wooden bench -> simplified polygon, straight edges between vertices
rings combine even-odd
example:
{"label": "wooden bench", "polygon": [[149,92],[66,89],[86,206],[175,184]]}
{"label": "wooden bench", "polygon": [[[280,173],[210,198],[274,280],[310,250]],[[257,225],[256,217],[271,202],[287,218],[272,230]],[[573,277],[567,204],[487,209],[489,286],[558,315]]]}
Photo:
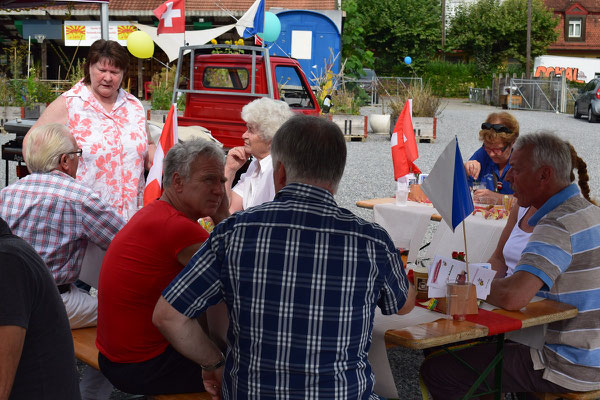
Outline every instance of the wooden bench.
{"label": "wooden bench", "polygon": [[582,392],[556,393],[535,393],[536,397],[540,400],[555,400],[559,399],[578,400],[593,400],[600,399],[600,390],[595,390],[597,391]]}
{"label": "wooden bench", "polygon": [[99,370],[98,359],[98,350],[95,345],[96,335],[96,327],[88,327],[90,328],[71,329],[75,353],[76,358],[96,369]]}
{"label": "wooden bench", "polygon": [[[90,327],[71,330],[72,334],[75,354],[76,358],[96,369],[99,370],[98,359],[98,350],[95,345],[96,337],[96,327]],[[156,400],[210,400],[211,398],[209,394],[205,392],[201,393],[166,394],[161,395],[147,396],[149,399]]]}

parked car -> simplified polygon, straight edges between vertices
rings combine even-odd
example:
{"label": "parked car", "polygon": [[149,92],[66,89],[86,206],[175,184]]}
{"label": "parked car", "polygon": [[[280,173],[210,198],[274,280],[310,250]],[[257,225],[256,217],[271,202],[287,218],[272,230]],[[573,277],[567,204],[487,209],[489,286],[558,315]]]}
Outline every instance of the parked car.
{"label": "parked car", "polygon": [[596,78],[588,82],[584,88],[580,90],[574,105],[574,118],[579,118],[583,115],[587,114],[589,123],[596,122],[600,119],[600,78]]}
{"label": "parked car", "polygon": [[360,78],[356,79],[356,83],[370,95],[371,99],[371,104],[377,104],[379,100],[377,90],[377,76],[374,70],[366,68],[363,68],[364,74]]}

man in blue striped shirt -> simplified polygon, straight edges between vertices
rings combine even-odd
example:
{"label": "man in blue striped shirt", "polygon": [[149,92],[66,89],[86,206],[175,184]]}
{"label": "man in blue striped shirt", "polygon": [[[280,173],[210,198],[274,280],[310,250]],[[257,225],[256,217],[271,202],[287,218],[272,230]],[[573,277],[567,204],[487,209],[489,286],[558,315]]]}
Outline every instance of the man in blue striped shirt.
{"label": "man in blue striped shirt", "polygon": [[[155,309],[154,323],[180,352],[204,366],[203,377],[207,391],[227,399],[370,399],[379,398],[373,392],[374,379],[368,359],[375,307],[379,306],[384,314],[407,313],[414,307],[415,291],[406,278],[399,255],[387,233],[380,226],[365,221],[337,206],[333,197],[343,173],[346,160],[346,143],[340,130],[335,124],[324,119],[299,115],[287,121],[276,133],[271,146],[276,193],[275,200],[235,214],[217,226],[209,238],[183,271],[165,290]],[[222,300],[226,302],[230,319],[228,338],[229,349],[225,359],[194,320],[208,307]]]}
{"label": "man in blue striped shirt", "polygon": [[[544,346],[539,350],[517,343],[507,343],[505,347],[502,381],[502,392],[523,392],[560,393],[600,389],[600,209],[589,201],[587,167],[568,143],[550,133],[540,132],[520,137],[515,145],[507,178],[521,207],[535,206],[538,210],[528,222],[535,227],[512,277],[494,280],[487,301],[509,310],[517,310],[527,305],[535,295],[574,305],[579,311],[578,317],[548,324]],[[462,397],[477,377],[447,356],[429,359],[422,365],[421,375],[435,399],[452,399]],[[495,344],[479,346],[461,352],[460,356],[472,365],[481,367],[488,364],[493,356]],[[578,168],[579,188],[574,182],[573,168]]]}

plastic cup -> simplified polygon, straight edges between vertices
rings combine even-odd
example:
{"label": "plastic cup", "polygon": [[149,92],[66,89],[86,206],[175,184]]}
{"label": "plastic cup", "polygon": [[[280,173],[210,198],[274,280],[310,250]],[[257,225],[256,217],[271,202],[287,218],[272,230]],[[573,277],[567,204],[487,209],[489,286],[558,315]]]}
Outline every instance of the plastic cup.
{"label": "plastic cup", "polygon": [[447,283],[447,294],[446,298],[447,302],[447,314],[452,316],[455,321],[464,321],[468,310],[468,302],[471,284],[457,283]]}
{"label": "plastic cup", "polygon": [[408,198],[409,190],[408,188],[404,188],[396,191],[396,205],[401,206],[406,206]]}

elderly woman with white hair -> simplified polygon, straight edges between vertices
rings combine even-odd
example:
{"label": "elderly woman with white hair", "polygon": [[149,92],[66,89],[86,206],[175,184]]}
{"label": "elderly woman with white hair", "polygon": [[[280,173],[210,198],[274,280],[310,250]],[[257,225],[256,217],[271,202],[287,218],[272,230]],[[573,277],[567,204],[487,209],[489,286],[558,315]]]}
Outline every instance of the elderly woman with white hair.
{"label": "elderly woman with white hair", "polygon": [[[228,197],[230,201],[230,212],[232,213],[270,201],[274,198],[275,192],[273,180],[273,167],[270,153],[271,141],[279,127],[294,114],[285,102],[266,98],[260,98],[244,106],[242,110],[242,119],[246,122],[247,130],[243,135],[244,146],[236,147],[230,150],[227,156],[224,174],[227,179],[226,188]],[[232,189],[231,185],[236,173],[246,162],[250,156],[254,157],[246,172],[242,174],[237,184]]]}

